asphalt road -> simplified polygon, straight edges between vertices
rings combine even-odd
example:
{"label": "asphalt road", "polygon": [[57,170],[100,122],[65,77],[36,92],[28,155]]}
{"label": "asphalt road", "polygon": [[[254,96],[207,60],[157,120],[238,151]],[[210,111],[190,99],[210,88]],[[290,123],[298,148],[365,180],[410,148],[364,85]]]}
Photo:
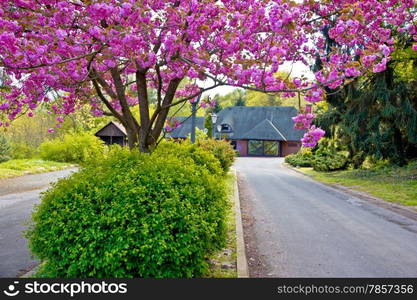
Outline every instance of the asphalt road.
{"label": "asphalt road", "polygon": [[243,202],[252,219],[249,236],[246,236],[246,241],[249,245],[247,249],[249,261],[255,261],[254,255],[258,256],[261,271],[254,272],[255,266],[250,266],[251,276],[268,277],[417,277],[417,222],[401,215],[316,182],[283,166],[283,160],[274,158],[238,158],[235,166],[241,180],[241,187],[245,194]]}
{"label": "asphalt road", "polygon": [[38,264],[30,255],[27,245],[27,241],[22,235],[27,226],[28,221],[35,204],[39,203],[39,197],[41,192],[47,189],[50,183],[55,181],[60,178],[67,176],[77,169],[73,168],[54,172],[30,175],[6,179],[0,179],[0,277],[14,277]]}

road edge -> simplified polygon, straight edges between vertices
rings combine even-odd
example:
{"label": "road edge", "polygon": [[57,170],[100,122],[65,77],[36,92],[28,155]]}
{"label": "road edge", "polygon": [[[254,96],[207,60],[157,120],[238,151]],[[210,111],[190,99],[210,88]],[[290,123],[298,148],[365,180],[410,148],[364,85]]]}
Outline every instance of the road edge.
{"label": "road edge", "polygon": [[309,178],[314,181],[323,185],[329,188],[331,188],[340,192],[344,192],[365,201],[372,203],[377,206],[387,209],[391,211],[399,214],[403,216],[417,221],[417,211],[414,210],[406,206],[391,202],[385,200],[374,196],[365,192],[357,191],[345,186],[335,184],[331,184],[316,180],[312,175],[303,172],[285,162],[281,164],[287,168],[299,174]]}
{"label": "road edge", "polygon": [[0,177],[0,181],[4,181],[12,179],[14,179],[27,176],[36,175],[43,175],[45,174],[57,172],[70,169],[80,169],[80,166],[75,164],[71,164],[61,168],[59,168],[55,170],[44,171],[36,172],[31,172],[25,171],[23,172],[28,172],[21,175],[6,177]]}
{"label": "road edge", "polygon": [[249,273],[245,247],[243,231],[242,216],[241,212],[239,191],[238,182],[238,176],[236,171],[234,168],[233,172],[235,177],[234,188],[235,213],[236,225],[236,244],[237,266],[237,278],[249,278]]}

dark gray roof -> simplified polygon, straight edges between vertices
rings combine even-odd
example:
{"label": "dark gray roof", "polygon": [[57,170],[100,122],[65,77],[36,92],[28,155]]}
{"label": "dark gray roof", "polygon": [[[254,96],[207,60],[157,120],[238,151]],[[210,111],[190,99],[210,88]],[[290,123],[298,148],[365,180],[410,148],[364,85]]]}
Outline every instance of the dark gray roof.
{"label": "dark gray roof", "polygon": [[232,129],[232,133],[229,134],[229,139],[233,139],[237,140],[244,139],[270,140],[291,141],[298,141],[301,139],[305,132],[301,130],[294,129],[294,123],[291,118],[297,115],[298,111],[295,107],[273,106],[260,107],[242,106],[237,106],[233,107],[225,107],[218,115],[218,119],[216,125],[229,124]]}
{"label": "dark gray roof", "polygon": [[[187,138],[191,133],[191,117],[176,117],[173,119],[175,119],[182,123],[181,126],[171,132],[168,133],[167,136],[173,138]],[[196,127],[201,130],[204,130],[205,126],[204,128],[205,118],[203,117],[196,117]]]}
{"label": "dark gray roof", "polygon": [[113,121],[110,122],[98,131],[97,131],[95,135],[98,136],[127,136],[126,130],[123,125],[117,122]]}

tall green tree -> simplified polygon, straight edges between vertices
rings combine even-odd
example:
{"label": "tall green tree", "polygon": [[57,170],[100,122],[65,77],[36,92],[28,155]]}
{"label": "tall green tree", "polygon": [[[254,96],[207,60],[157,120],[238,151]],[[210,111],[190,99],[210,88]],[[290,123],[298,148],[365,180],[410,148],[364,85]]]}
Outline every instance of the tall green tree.
{"label": "tall green tree", "polygon": [[325,129],[332,137],[337,138],[346,146],[350,153],[351,159],[355,167],[360,167],[368,155],[381,159],[387,159],[399,165],[404,165],[409,159],[417,158],[417,92],[415,78],[417,55],[409,51],[409,44],[404,44],[405,50],[398,50],[384,72],[378,73],[352,83],[339,92],[328,97],[329,110],[321,114],[317,120],[318,125]]}

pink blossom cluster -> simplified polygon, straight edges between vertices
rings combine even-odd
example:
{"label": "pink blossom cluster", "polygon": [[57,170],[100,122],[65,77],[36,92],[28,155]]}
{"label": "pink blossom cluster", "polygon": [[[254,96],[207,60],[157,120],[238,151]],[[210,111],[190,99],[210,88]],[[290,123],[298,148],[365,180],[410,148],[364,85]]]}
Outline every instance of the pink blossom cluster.
{"label": "pink blossom cluster", "polygon": [[320,139],[325,135],[325,131],[319,128],[318,128],[314,125],[312,125],[305,134],[301,141],[304,147],[315,147]]}
{"label": "pink blossom cluster", "polygon": [[[346,78],[357,77],[368,72],[378,73],[384,71],[392,53],[395,47],[395,34],[400,33],[408,34],[411,38],[417,35],[417,27],[414,22],[416,2],[412,0],[398,1],[394,0],[376,1],[330,1],[321,1],[329,4],[320,6],[318,10],[322,15],[337,15],[337,18],[329,18],[316,25],[323,26],[329,26],[329,36],[337,42],[339,46],[329,56],[325,55],[326,51],[323,37],[317,34],[316,43],[321,49],[320,54],[324,67],[317,80],[323,84],[333,89],[342,84]],[[353,50],[351,54],[347,54],[345,46]],[[312,6],[317,6],[317,2],[313,1]],[[357,57],[361,58],[358,63]]]}
{"label": "pink blossom cluster", "polygon": [[196,84],[187,84],[182,88],[178,90],[176,94],[178,98],[179,97],[186,98],[190,98],[190,100],[188,100],[192,103],[198,100],[198,95],[199,95],[201,90],[199,86]]}
{"label": "pink blossom cluster", "polygon": [[207,108],[214,108],[216,105],[217,101],[215,99],[205,98],[207,99],[202,99],[200,103],[200,107],[204,109]]}
{"label": "pink blossom cluster", "polygon": [[320,139],[325,135],[325,131],[311,124],[316,116],[312,113],[307,111],[306,113],[302,113],[292,118],[295,123],[294,128],[300,130],[307,130],[304,136],[301,140],[303,147],[315,147]]}
{"label": "pink blossom cluster", "polygon": [[307,113],[305,114],[300,114],[295,117],[292,118],[292,119],[295,123],[294,128],[297,129],[302,130],[309,129],[315,117],[315,115],[311,113]]}
{"label": "pink blossom cluster", "polygon": [[324,100],[325,95],[325,91],[323,89],[319,88],[314,88],[307,91],[304,97],[305,100],[311,103],[315,103]]}
{"label": "pink blossom cluster", "polygon": [[[137,86],[133,80],[139,74],[144,74],[147,89],[157,89],[160,104],[174,92],[176,99],[186,98],[194,102],[198,87],[193,83],[180,88],[183,80],[190,82],[208,80],[214,84],[210,88],[227,85],[280,93],[289,98],[302,91],[306,100],[315,103],[325,99],[324,87],[335,89],[354,77],[370,72],[383,72],[395,47],[395,35],[401,33],[417,39],[417,27],[414,21],[415,0],[306,0],[302,1],[284,0],[230,0],[208,1],[184,0],[173,1],[159,0],[102,0],[80,1],[22,0],[16,1],[0,0],[0,67],[5,71],[10,89],[0,91],[0,126],[7,126],[19,115],[32,113],[42,103],[59,116],[66,116],[88,105],[96,117],[106,113],[124,115],[123,107],[139,105]],[[323,67],[314,80],[295,80],[279,78],[275,76],[285,62],[308,64],[319,56]],[[340,45],[328,54],[322,28],[329,28],[328,35]],[[97,93],[97,84],[103,91],[104,96]],[[50,97],[51,93],[58,95],[57,99]],[[317,129],[308,131],[317,135]],[[411,48],[417,51],[416,43]]]}

